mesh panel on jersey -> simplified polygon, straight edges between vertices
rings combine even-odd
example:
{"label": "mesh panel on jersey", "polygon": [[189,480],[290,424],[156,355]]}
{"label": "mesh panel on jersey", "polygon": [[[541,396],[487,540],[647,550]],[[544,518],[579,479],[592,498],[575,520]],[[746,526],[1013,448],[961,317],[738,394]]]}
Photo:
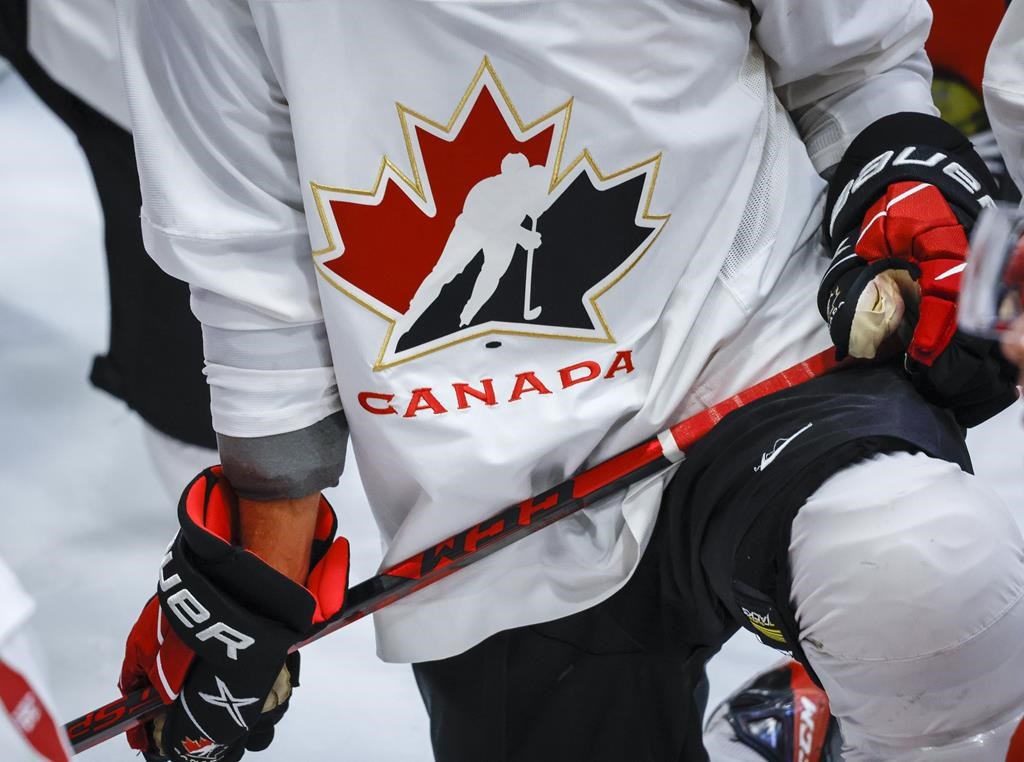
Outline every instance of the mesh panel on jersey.
{"label": "mesh panel on jersey", "polygon": [[770,243],[781,219],[782,205],[785,194],[785,178],[780,175],[784,172],[787,147],[786,135],[787,127],[785,112],[764,78],[763,64],[760,96],[766,100],[763,119],[765,133],[762,159],[757,171],[750,195],[729,251],[721,270],[721,278],[728,280],[736,275],[747,258]]}
{"label": "mesh panel on jersey", "polygon": [[746,59],[739,75],[739,81],[741,85],[756,96],[763,96],[768,83],[764,57],[760,47],[756,42],[752,42]]}
{"label": "mesh panel on jersey", "polygon": [[834,117],[813,106],[802,113],[800,124],[803,130],[807,124],[816,124],[815,128],[804,135],[804,140],[809,155],[815,160],[844,142],[845,137],[842,127]]}

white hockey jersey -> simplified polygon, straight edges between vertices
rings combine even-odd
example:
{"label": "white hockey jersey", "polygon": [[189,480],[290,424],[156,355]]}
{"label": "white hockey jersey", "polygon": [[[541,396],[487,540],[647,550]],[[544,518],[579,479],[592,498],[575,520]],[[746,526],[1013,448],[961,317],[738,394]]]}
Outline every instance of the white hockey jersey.
{"label": "white hockey jersey", "polygon": [[115,0],[28,0],[29,51],[52,78],[105,116],[126,129],[131,129],[120,63]]}
{"label": "white hockey jersey", "polygon": [[55,718],[59,716],[53,708],[31,632],[27,623],[34,609],[34,603],[5,562],[0,558],[0,749],[5,760],[70,760],[72,755],[63,728]]}
{"label": "white hockey jersey", "polygon": [[4,561],[0,558],[0,643],[4,642],[15,632],[24,625],[31,615],[34,609],[34,604],[29,596],[21,586],[14,574]]}
{"label": "white hockey jersey", "polygon": [[[823,261],[817,245],[823,170],[837,161],[853,136],[878,117],[900,110],[930,110],[930,70],[922,48],[931,16],[924,0],[823,2],[816,0],[475,0],[123,0],[122,37],[144,196],[143,223],[148,250],[167,271],[192,283],[194,311],[203,323],[216,430],[235,437],[260,437],[300,429],[344,408],[364,484],[382,535],[385,565],[392,564],[829,345],[813,301]],[[376,615],[379,652],[387,660],[418,661],[454,655],[498,630],[564,616],[596,603],[626,583],[650,537],[665,477],[656,477],[559,523]]]}
{"label": "white hockey jersey", "polygon": [[984,78],[984,92],[985,106],[1008,170],[1018,188],[1024,188],[1024,4],[1018,2],[1010,4],[991,46],[986,62]]}

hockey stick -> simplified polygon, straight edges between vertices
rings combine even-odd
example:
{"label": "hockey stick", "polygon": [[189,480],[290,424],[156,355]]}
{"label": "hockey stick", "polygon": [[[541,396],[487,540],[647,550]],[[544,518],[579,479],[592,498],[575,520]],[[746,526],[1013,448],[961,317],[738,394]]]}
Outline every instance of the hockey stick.
{"label": "hockey stick", "polygon": [[[342,610],[306,640],[293,646],[293,651],[413,593],[484,557],[627,486],[685,459],[684,450],[706,434],[723,416],[752,401],[823,375],[837,366],[832,348],[781,372],[677,424],[645,442],[588,469],[537,496],[511,506],[475,526],[461,532],[355,586],[348,591]],[[151,687],[132,693],[66,724],[65,728],[76,754],[119,734],[152,716],[163,707],[158,694]]]}
{"label": "hockey stick", "polygon": [[[535,247],[531,247],[527,251],[526,276],[524,301],[523,318],[529,321],[535,320],[540,314],[542,310],[542,305],[531,306],[531,294],[533,274],[533,267]],[[531,217],[531,231],[536,233],[537,221],[536,217]]]}

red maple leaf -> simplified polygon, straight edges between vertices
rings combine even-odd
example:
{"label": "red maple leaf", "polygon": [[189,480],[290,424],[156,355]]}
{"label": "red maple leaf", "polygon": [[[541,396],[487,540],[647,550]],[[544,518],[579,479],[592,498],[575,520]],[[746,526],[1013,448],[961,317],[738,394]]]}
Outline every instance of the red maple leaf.
{"label": "red maple leaf", "polygon": [[469,191],[482,180],[500,174],[502,158],[511,153],[522,153],[533,166],[546,164],[554,134],[554,126],[550,126],[531,138],[523,140],[510,128],[488,87],[484,85],[458,134],[450,139],[440,138],[415,125],[412,131],[422,154],[424,183],[428,185],[436,206],[436,213],[429,217],[412,201],[408,191],[389,178],[379,203],[371,205],[331,199],[329,206],[344,243],[344,253],[324,265],[343,279],[398,312],[404,313],[420,285],[438,261]]}
{"label": "red maple leaf", "polygon": [[200,751],[214,745],[213,741],[209,739],[203,738],[197,741],[187,737],[182,742],[182,746],[187,753],[194,753]]}

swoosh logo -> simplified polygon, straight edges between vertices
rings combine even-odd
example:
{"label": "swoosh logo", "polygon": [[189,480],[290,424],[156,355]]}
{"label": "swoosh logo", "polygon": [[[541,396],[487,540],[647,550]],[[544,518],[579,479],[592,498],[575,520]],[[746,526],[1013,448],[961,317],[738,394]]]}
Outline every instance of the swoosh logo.
{"label": "swoosh logo", "polygon": [[792,441],[812,427],[814,423],[809,423],[789,437],[784,439],[777,440],[772,450],[762,454],[760,466],[754,466],[754,472],[760,472],[766,469],[782,452]]}

